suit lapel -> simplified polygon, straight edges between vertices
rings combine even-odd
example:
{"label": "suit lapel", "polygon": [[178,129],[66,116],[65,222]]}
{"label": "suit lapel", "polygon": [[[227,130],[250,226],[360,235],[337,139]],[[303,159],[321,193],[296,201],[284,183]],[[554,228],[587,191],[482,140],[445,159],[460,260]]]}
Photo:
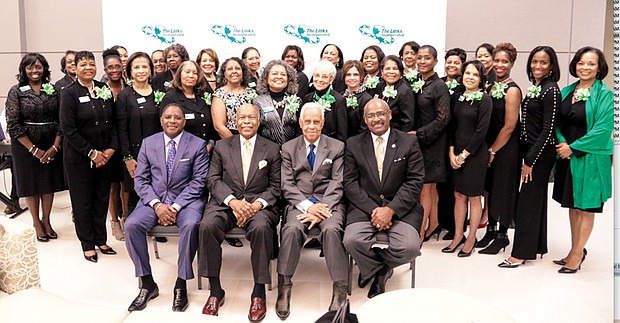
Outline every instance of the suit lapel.
{"label": "suit lapel", "polygon": [[249,173],[247,179],[246,188],[250,182],[251,183],[252,179],[258,168],[259,161],[263,160],[265,142],[261,138],[260,136],[257,136],[255,143],[255,146],[253,150],[251,162],[249,169]]}
{"label": "suit lapel", "polygon": [[239,135],[235,135],[233,139],[231,140],[230,145],[229,154],[230,152],[230,159],[236,171],[239,181],[243,187],[243,171],[242,162],[241,147],[240,142]]}
{"label": "suit lapel", "polygon": [[370,134],[370,131],[367,131],[365,135],[364,141],[369,144],[363,144],[362,147],[364,154],[367,157],[363,159],[365,159],[368,165],[368,169],[370,169],[373,175],[373,178],[378,185],[381,183],[379,179],[377,164],[374,147],[374,143]]}
{"label": "suit lapel", "polygon": [[310,172],[312,171],[309,164],[307,157],[306,150],[305,140],[303,139],[303,135],[298,138],[298,140],[299,140],[296,146],[297,148],[297,155],[298,159],[302,164],[307,171]]}
{"label": "suit lapel", "polygon": [[319,144],[318,151],[315,157],[315,161],[313,171],[312,169],[312,173],[313,177],[315,173],[317,169],[321,166],[324,160],[327,155],[328,148],[327,143],[327,141],[323,135],[321,135],[320,143]]}
{"label": "suit lapel", "polygon": [[154,164],[158,166],[164,173],[166,177],[166,181],[168,180],[167,177],[166,158],[167,160],[166,149],[166,143],[165,139],[164,134],[162,131],[159,136],[153,141],[155,142],[160,141],[160,142],[156,144],[154,149],[157,151],[159,149],[160,145],[161,144],[163,148],[161,152],[159,152],[155,153],[156,158],[154,162]]}
{"label": "suit lapel", "polygon": [[385,155],[382,176],[382,186],[386,182],[385,178],[386,179],[388,175],[392,165],[396,150],[398,148],[397,141],[397,136],[393,129],[392,129],[385,148]]}

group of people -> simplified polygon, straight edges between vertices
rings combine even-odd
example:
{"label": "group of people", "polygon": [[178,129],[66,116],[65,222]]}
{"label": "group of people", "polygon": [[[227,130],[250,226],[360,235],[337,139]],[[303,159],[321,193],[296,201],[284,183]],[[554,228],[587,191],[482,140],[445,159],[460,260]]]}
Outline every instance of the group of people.
{"label": "group of people", "polygon": [[[341,49],[334,44],[326,45],[308,80],[302,48],[293,44],[285,47],[281,59],[270,60],[263,69],[258,49],[248,46],[239,57],[231,57],[221,62],[214,49],[202,49],[194,62],[183,45],[175,43],[162,51],[129,53],[122,45],[103,51],[104,78],[98,82],[95,55],[88,51],[67,51],[60,64],[67,76],[51,85],[49,63],[40,53],[26,53],[19,66],[18,83],[8,91],[6,110],[18,196],[26,198],[39,242],[58,238],[49,221],[54,193],[68,188],[77,235],[86,261],[98,262],[97,249],[103,254],[116,254],[106,243],[106,219],[109,208],[114,237],[124,241],[142,287],[128,310],[142,310],[159,292],[149,265],[146,235],[155,225],[179,227],[178,275],[174,288],[173,311],[183,311],[188,306],[186,280],[194,278],[192,263],[198,253],[198,275],[209,278],[210,292],[202,313],[216,316],[226,297],[220,279],[223,240],[233,227],[243,228],[250,243],[254,285],[248,317],[254,323],[266,317],[265,284],[270,284],[269,261],[278,257],[278,297],[274,311],[283,320],[289,316],[293,277],[309,229],[320,229],[319,241],[334,286],[329,310],[337,309],[347,296],[348,255],[352,256],[359,268],[358,287],[369,285],[368,298],[382,294],[394,268],[419,257],[422,243],[446,230],[444,239],[452,242],[441,251],[468,258],[477,247],[480,254],[496,254],[509,245],[507,228],[515,228],[512,254],[497,266],[512,269],[547,252],[546,224],[548,179],[555,165],[554,199],[569,210],[571,247],[565,258],[555,260],[561,273],[577,273],[586,257],[586,245],[596,213],[602,213],[603,204],[611,195],[611,168],[613,117],[613,93],[602,81],[609,69],[602,51],[588,46],[576,51],[568,70],[579,81],[559,90],[560,68],[554,48],[539,45],[530,52],[526,68],[531,84],[525,94],[509,75],[518,54],[512,43],[480,44],[472,61],[461,48],[450,48],[445,55],[445,76],[440,78],[435,70],[439,57],[434,46],[405,42],[397,55],[386,55],[378,45],[366,47],[358,60],[345,60]],[[390,240],[387,248],[376,248],[376,232],[385,232]],[[483,239],[476,240],[477,228],[487,227]],[[241,240],[227,240],[231,245],[242,246]]]}

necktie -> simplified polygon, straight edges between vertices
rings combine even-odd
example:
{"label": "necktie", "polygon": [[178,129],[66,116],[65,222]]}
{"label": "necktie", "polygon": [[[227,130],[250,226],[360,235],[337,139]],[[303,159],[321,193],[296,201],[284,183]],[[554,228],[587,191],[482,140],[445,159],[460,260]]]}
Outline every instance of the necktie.
{"label": "necktie", "polygon": [[251,162],[252,155],[251,144],[249,140],[245,140],[244,145],[244,152],[242,157],[243,175],[244,180],[244,184],[247,183],[247,179]]}
{"label": "necktie", "polygon": [[[170,180],[174,162],[176,154],[176,143],[174,140],[170,140],[169,143],[169,148],[166,161],[166,165],[168,180]],[[165,196],[164,203],[170,206],[171,202],[171,201],[168,195]]]}
{"label": "necktie", "polygon": [[376,156],[378,172],[380,181],[382,180],[382,173],[384,161],[385,150],[382,137],[378,137],[376,140],[377,143],[375,151],[375,156]]}
{"label": "necktie", "polygon": [[310,147],[310,151],[307,157],[311,170],[313,170],[315,159],[316,156],[314,151],[315,147],[315,145],[314,144],[310,144],[309,147]]}

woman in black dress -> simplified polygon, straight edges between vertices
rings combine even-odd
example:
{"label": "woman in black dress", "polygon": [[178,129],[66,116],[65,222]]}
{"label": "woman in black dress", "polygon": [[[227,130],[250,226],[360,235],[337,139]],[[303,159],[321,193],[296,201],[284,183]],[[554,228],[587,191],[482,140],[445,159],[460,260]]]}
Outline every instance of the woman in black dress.
{"label": "woman in black dress", "polygon": [[494,83],[496,79],[495,73],[493,69],[493,52],[494,48],[492,44],[486,43],[481,43],[477,48],[475,53],[476,59],[483,63],[485,67],[486,71],[486,82],[483,87],[486,88]]}
{"label": "woman in black dress", "polygon": [[283,51],[281,59],[287,62],[296,72],[296,80],[298,87],[297,96],[301,98],[305,97],[309,90],[309,81],[307,75],[303,71],[305,67],[305,62],[303,52],[299,46],[295,45],[287,45]]}
{"label": "woman in black dress", "polygon": [[158,74],[153,80],[152,84],[153,88],[157,91],[165,92],[171,88],[171,85],[177,70],[180,66],[182,62],[189,60],[189,55],[186,49],[183,45],[177,43],[167,47],[164,51],[164,57],[168,68],[165,72]]}
{"label": "woman in black dress", "polygon": [[215,142],[218,138],[214,128],[211,116],[211,108],[212,98],[211,94],[202,90],[206,81],[201,70],[196,62],[189,60],[182,63],[177,70],[171,85],[171,89],[165,94],[159,105],[162,109],[171,103],[175,103],[182,107],[186,122],[184,129],[190,133],[202,139],[207,143],[206,148],[209,153],[215,145]]}
{"label": "woman in black dress", "polygon": [[294,69],[283,60],[272,60],[267,64],[258,81],[257,90],[259,95],[253,100],[253,104],[259,109],[261,118],[259,132],[260,135],[280,145],[298,136],[301,132],[299,126],[298,117],[301,106],[301,100],[296,94],[297,90],[296,73]]}
{"label": "woman in black dress", "polygon": [[384,53],[380,47],[376,45],[371,45],[364,49],[361,56],[360,60],[366,75],[364,76],[363,81],[364,87],[371,97],[374,97],[375,94],[381,94],[376,92],[377,85],[378,85],[381,79],[381,63],[385,57]]}
{"label": "woman in black dress", "polygon": [[365,105],[373,98],[369,93],[365,91],[362,82],[365,72],[360,61],[354,60],[348,60],[343,67],[343,80],[347,87],[343,95],[346,101],[348,126],[348,137],[351,137],[364,131],[367,127],[363,119],[363,113]]}
{"label": "woman in black dress", "polygon": [[94,55],[88,51],[81,51],[76,54],[77,72],[77,81],[68,86],[61,93],[60,121],[64,135],[63,146],[63,162],[67,177],[77,236],[81,243],[85,260],[97,263],[96,246],[104,254],[117,254],[114,250],[106,244],[107,237],[105,221],[108,210],[110,183],[110,167],[108,163],[117,149],[118,143],[115,114],[115,106],[111,91],[106,85],[95,80],[96,66]]}
{"label": "woman in black dress", "polygon": [[212,95],[216,88],[216,84],[217,72],[220,66],[220,62],[217,53],[212,48],[202,49],[197,57],[196,61],[199,65],[203,73],[205,80],[205,92],[206,92]]}
{"label": "woman in black dress", "polygon": [[383,80],[380,81],[376,89],[380,98],[387,102],[392,112],[391,127],[406,132],[414,131],[415,105],[415,99],[411,87],[403,77],[404,67],[402,62],[396,55],[387,55],[381,63],[381,71]]}
{"label": "woman in black dress", "polygon": [[417,64],[420,75],[420,81],[415,81],[412,87],[416,101],[415,130],[411,133],[417,136],[424,161],[425,173],[424,185],[421,193],[420,200],[424,210],[424,215],[421,230],[421,241],[427,241],[435,234],[440,235],[441,229],[438,220],[438,196],[436,184],[446,180],[447,128],[450,118],[450,96],[447,86],[438,76],[434,69],[438,61],[436,49],[430,45],[425,45],[420,47],[418,51]]}
{"label": "woman in black dress", "polygon": [[510,72],[517,57],[517,51],[511,43],[500,43],[495,48],[493,54],[493,66],[497,80],[486,90],[493,99],[493,109],[490,126],[486,138],[488,147],[489,161],[485,186],[485,213],[488,213],[488,226],[484,237],[475,246],[479,248],[485,248],[478,252],[482,254],[496,254],[510,243],[507,234],[508,228],[513,226],[517,200],[520,170],[518,135],[519,108],[522,97],[520,89],[510,76]]}
{"label": "woman in black dress", "polygon": [[598,49],[587,46],[577,51],[569,66],[570,74],[580,80],[562,89],[562,101],[558,114],[558,125],[556,132],[559,142],[556,146],[556,151],[561,158],[557,161],[553,194],[553,199],[560,203],[562,207],[568,208],[571,231],[571,249],[567,256],[553,262],[561,266],[559,273],[573,274],[579,270],[586,256],[585,246],[591,233],[594,222],[594,213],[601,213],[605,201],[612,195],[611,165],[611,157],[613,150],[612,134],[614,127],[614,93],[601,81],[608,74],[608,66],[602,52]]}
{"label": "woman in black dress", "polygon": [[133,179],[137,165],[136,159],[143,139],[161,130],[159,119],[159,111],[153,89],[149,83],[153,74],[153,63],[148,55],[143,52],[135,52],[128,60],[126,72],[133,84],[127,87],[119,94],[116,102],[117,112],[118,131],[120,152],[124,163],[124,191],[129,195],[128,202],[128,212],[122,216],[121,224],[137,205],[139,198],[135,192]]}
{"label": "woman in black dress", "polygon": [[11,146],[13,162],[13,169],[18,197],[26,197],[26,202],[31,214],[38,242],[46,242],[50,239],[57,239],[58,235],[51,226],[50,215],[54,197],[54,193],[65,189],[62,161],[57,154],[61,148],[62,134],[59,123],[59,96],[58,89],[49,83],[50,75],[49,65],[46,59],[39,53],[28,53],[22,59],[19,66],[18,83],[9,90],[6,103],[7,130],[12,139]]}
{"label": "woman in black dress", "polygon": [[[458,252],[458,257],[469,257],[475,248],[476,233],[482,212],[482,196],[484,192],[484,183],[488,160],[487,148],[485,138],[489,125],[492,108],[492,99],[481,90],[485,82],[485,68],[481,62],[476,60],[463,63],[462,78],[466,91],[458,98],[454,111],[454,118],[451,124],[449,155],[451,165],[454,170],[455,220],[455,235],[450,245],[441,250],[446,253],[454,253],[459,246],[463,245],[462,250]],[[469,203],[469,234],[465,239],[463,225],[467,210]]]}
{"label": "woman in black dress", "polygon": [[554,133],[556,122],[556,116],[561,100],[560,92],[557,83],[560,77],[560,73],[557,56],[553,48],[546,46],[538,46],[531,51],[526,66],[529,80],[534,84],[527,89],[527,94],[521,105],[520,154],[523,160],[521,168],[521,189],[519,194],[515,216],[515,224],[514,243],[511,256],[497,266],[505,268],[515,268],[531,259],[536,259],[536,254],[547,254],[547,200],[549,175],[555,163],[556,154],[555,149],[556,137]]}
{"label": "woman in black dress", "polygon": [[334,81],[337,74],[336,69],[332,62],[323,59],[316,64],[312,77],[314,85],[310,92],[303,99],[304,103],[309,102],[316,102],[320,104],[324,111],[324,126],[321,132],[328,136],[339,140],[345,142],[348,137],[348,127],[346,101],[343,96],[332,87]]}

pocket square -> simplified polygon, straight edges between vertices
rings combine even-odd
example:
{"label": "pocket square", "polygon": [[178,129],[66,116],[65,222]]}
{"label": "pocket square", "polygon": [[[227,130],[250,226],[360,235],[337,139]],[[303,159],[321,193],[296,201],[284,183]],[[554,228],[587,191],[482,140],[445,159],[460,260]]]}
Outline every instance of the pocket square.
{"label": "pocket square", "polygon": [[398,162],[402,161],[406,159],[405,157],[401,157],[399,158],[394,160],[394,162]]}
{"label": "pocket square", "polygon": [[258,167],[260,169],[261,169],[265,167],[266,165],[267,167],[267,161],[265,160],[261,160],[260,162],[259,160]]}
{"label": "pocket square", "polygon": [[186,159],[180,159],[180,162],[184,162],[189,161],[191,160],[188,158],[184,158]]}
{"label": "pocket square", "polygon": [[322,165],[328,165],[333,163],[332,159],[327,158],[323,161]]}

